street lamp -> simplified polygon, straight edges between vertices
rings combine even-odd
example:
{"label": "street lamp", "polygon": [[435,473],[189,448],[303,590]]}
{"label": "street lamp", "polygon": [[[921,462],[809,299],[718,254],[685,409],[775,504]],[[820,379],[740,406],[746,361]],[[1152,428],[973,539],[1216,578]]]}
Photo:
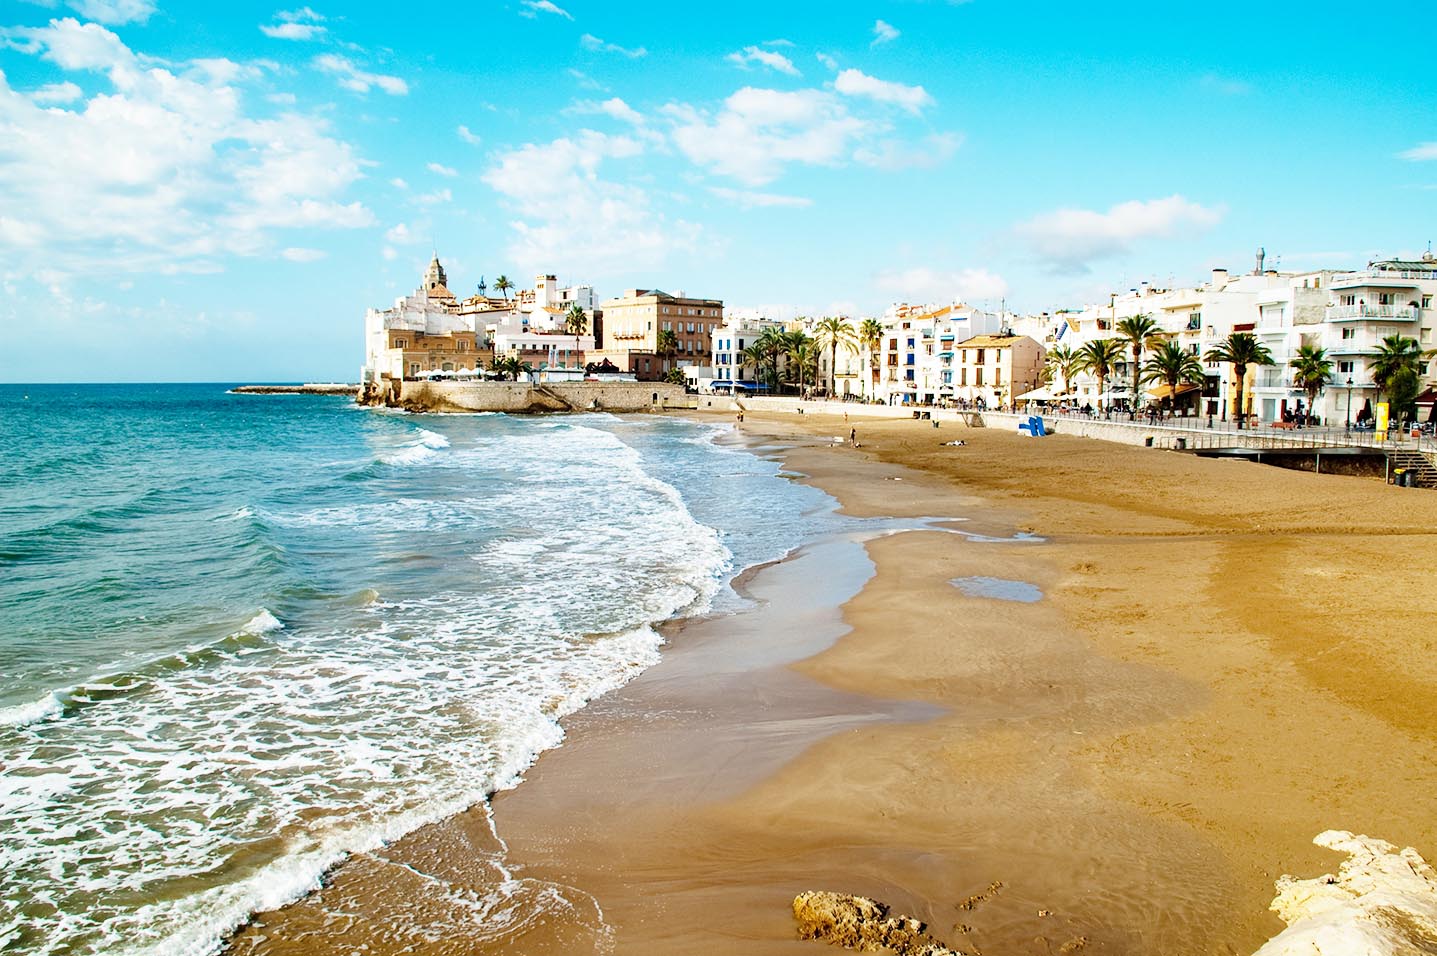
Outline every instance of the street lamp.
{"label": "street lamp", "polygon": [[1350,432],[1351,422],[1351,414],[1352,392],[1354,385],[1353,378],[1349,375],[1346,381],[1347,397],[1347,420],[1345,424],[1345,433]]}

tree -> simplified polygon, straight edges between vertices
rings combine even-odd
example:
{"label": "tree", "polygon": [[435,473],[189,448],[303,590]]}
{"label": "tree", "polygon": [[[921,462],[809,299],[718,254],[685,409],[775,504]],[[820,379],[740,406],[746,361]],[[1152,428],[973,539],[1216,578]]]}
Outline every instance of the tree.
{"label": "tree", "polygon": [[532,372],[532,368],[529,363],[522,361],[516,354],[503,357],[496,358],[491,365],[491,370],[513,381],[517,382],[521,374],[526,375]]}
{"label": "tree", "polygon": [[768,357],[768,351],[761,341],[756,341],[740,352],[743,360],[740,366],[740,378],[742,371],[743,365],[752,364],[754,368],[754,380],[759,379],[763,366]]}
{"label": "tree", "polygon": [[[1405,371],[1411,371],[1414,378],[1420,382],[1421,365],[1423,354],[1417,340],[1394,334],[1383,338],[1371,363],[1372,382],[1389,401],[1389,411],[1395,421],[1398,411],[1394,397],[1394,385],[1399,374]],[[1405,378],[1401,385],[1406,386]]]}
{"label": "tree", "polygon": [[1151,357],[1143,366],[1139,381],[1146,382],[1161,381],[1168,386],[1172,406],[1175,410],[1177,390],[1180,384],[1201,384],[1205,378],[1204,366],[1197,356],[1184,349],[1176,341],[1168,340],[1156,346]]}
{"label": "tree", "polygon": [[663,380],[668,383],[679,385],[687,385],[686,377],[682,368],[675,367],[667,372]]}
{"label": "tree", "polygon": [[1293,370],[1293,383],[1307,395],[1307,414],[1311,417],[1318,392],[1328,383],[1333,370],[1333,362],[1327,358],[1325,349],[1309,345],[1303,345],[1298,348],[1296,355],[1290,360],[1289,365]]}
{"label": "tree", "polygon": [[821,319],[815,326],[817,341],[829,349],[830,356],[828,393],[830,397],[836,395],[836,353],[840,346],[851,352],[857,350],[857,332],[846,318],[833,316]]}
{"label": "tree", "polygon": [[1245,411],[1244,398],[1246,374],[1249,366],[1270,366],[1275,364],[1270,352],[1253,334],[1246,332],[1233,332],[1204,355],[1205,361],[1231,364],[1236,381],[1236,399],[1234,410],[1239,430],[1245,425]]}
{"label": "tree", "polygon": [[1146,314],[1130,316],[1117,321],[1116,328],[1121,340],[1130,346],[1132,354],[1132,367],[1131,371],[1132,391],[1130,403],[1130,417],[1136,417],[1141,371],[1141,357],[1144,349],[1161,329],[1151,316]]}
{"label": "tree", "polygon": [[1068,345],[1058,345],[1048,352],[1045,361],[1049,370],[1061,376],[1063,384],[1062,394],[1066,394],[1069,389],[1072,376],[1082,369],[1081,357]]}
{"label": "tree", "polygon": [[763,349],[764,355],[770,364],[771,369],[769,381],[772,388],[777,392],[779,384],[779,361],[786,353],[787,344],[785,334],[782,330],[775,327],[769,327],[762,332],[757,342]]}
{"label": "tree", "polygon": [[575,336],[575,361],[577,366],[580,343],[579,339],[587,332],[589,319],[587,315],[577,303],[573,303],[565,314],[565,328],[567,333]]}
{"label": "tree", "polygon": [[878,320],[873,318],[864,318],[860,324],[857,331],[859,344],[868,352],[870,373],[872,378],[873,390],[876,394],[880,368],[878,354],[884,332],[883,324]]}
{"label": "tree", "polygon": [[819,351],[819,347],[815,340],[800,331],[789,334],[786,354],[788,371],[795,377],[798,388],[801,394],[805,383],[805,377],[811,373],[816,376]]}
{"label": "tree", "polygon": [[672,356],[677,352],[679,344],[676,333],[670,329],[663,329],[658,332],[656,338],[657,351],[665,357],[666,361],[672,362]]}
{"label": "tree", "polygon": [[508,291],[513,288],[512,282],[504,275],[499,275],[494,282],[494,288],[502,293],[507,303],[508,299]]}
{"label": "tree", "polygon": [[1103,394],[1106,390],[1106,383],[1117,363],[1125,355],[1125,347],[1123,342],[1117,339],[1099,339],[1087,342],[1077,352],[1080,368],[1093,374],[1098,379],[1099,403],[1101,409]]}

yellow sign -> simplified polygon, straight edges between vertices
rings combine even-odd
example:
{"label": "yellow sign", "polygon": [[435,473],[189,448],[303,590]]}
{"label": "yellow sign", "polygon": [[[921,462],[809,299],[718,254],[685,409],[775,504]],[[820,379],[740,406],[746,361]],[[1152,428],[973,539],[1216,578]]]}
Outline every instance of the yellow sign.
{"label": "yellow sign", "polygon": [[1380,402],[1375,407],[1375,436],[1378,441],[1385,441],[1389,423],[1389,404],[1385,402]]}

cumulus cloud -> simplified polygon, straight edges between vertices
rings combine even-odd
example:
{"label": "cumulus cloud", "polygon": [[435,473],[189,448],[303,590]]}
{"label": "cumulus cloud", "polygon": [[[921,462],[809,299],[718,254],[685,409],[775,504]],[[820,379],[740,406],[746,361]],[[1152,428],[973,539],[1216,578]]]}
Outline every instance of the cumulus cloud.
{"label": "cumulus cloud", "polygon": [[145,22],[156,10],[155,4],[150,0],[69,0],[67,5],[85,18],[104,24],[114,26],[135,22]]}
{"label": "cumulus cloud", "polygon": [[0,78],[0,154],[0,208],[15,225],[0,229],[0,270],[31,271],[39,265],[67,272],[213,271],[227,255],[260,255],[272,250],[275,232],[293,228],[352,228],[370,224],[373,215],[360,203],[344,201],[343,193],[361,177],[360,161],[349,144],[332,137],[325,120],[288,113],[258,120],[245,114],[240,83],[253,73],[221,59],[170,67],[135,52],[104,27],[67,18],[40,28],[12,28],[4,34],[11,47],[46,60],[65,70],[98,74],[109,87],[68,109],[42,107]]}
{"label": "cumulus cloud", "polygon": [[899,301],[939,305],[957,301],[969,303],[1000,298],[1007,295],[1009,285],[1001,276],[984,269],[972,269],[942,270],[924,267],[914,267],[901,270],[891,270],[880,273],[874,280],[875,287]]}
{"label": "cumulus cloud", "polygon": [[306,263],[320,260],[326,258],[327,254],[325,251],[311,248],[297,247],[290,247],[283,250],[281,254],[283,258],[289,261],[300,263]]}
{"label": "cumulus cloud", "polygon": [[580,100],[565,109],[565,112],[580,115],[606,115],[614,119],[636,126],[644,126],[645,118],[622,99],[614,97],[604,101]]}
{"label": "cumulus cloud", "polygon": [[1425,142],[1399,154],[1400,158],[1410,161],[1418,161],[1437,160],[1437,142]]}
{"label": "cumulus cloud", "polygon": [[451,178],[458,176],[458,171],[451,167],[445,166],[436,162],[429,162],[425,165],[429,171],[442,176]]}
{"label": "cumulus cloud", "polygon": [[571,21],[574,19],[572,15],[549,0],[522,0],[521,4],[524,9],[520,10],[520,15],[531,19],[536,18],[537,14],[541,12],[560,16]]}
{"label": "cumulus cloud", "polygon": [[29,93],[30,99],[36,103],[51,104],[69,103],[81,98],[83,90],[77,85],[68,81],[58,83],[47,84]]}
{"label": "cumulus cloud", "polygon": [[654,208],[646,191],[602,176],[604,165],[641,155],[645,147],[639,139],[584,130],[576,135],[540,144],[529,144],[499,155],[497,163],[482,179],[503,197],[516,214],[510,225],[514,234],[509,256],[526,268],[552,270],[557,262],[579,272],[599,272],[616,269],[631,270],[658,267],[673,250],[692,249],[698,237],[698,227],[681,220],[670,220]]}
{"label": "cumulus cloud", "polygon": [[724,187],[711,187],[709,191],[717,197],[745,209],[782,207],[795,208],[804,208],[812,205],[812,200],[806,197],[776,194],[763,192],[740,190]]}
{"label": "cumulus cloud", "polygon": [[899,37],[901,33],[898,29],[881,19],[877,19],[872,29],[874,38],[870,46],[874,47],[891,42]]}
{"label": "cumulus cloud", "polygon": [[856,140],[874,129],[868,122],[850,114],[842,102],[822,90],[780,91],[746,86],[727,98],[718,112],[713,114],[685,104],[671,104],[663,110],[675,123],[672,135],[675,144],[691,161],[752,186],[762,185],[778,177],[787,164],[836,165],[847,159]]}
{"label": "cumulus cloud", "polygon": [[581,45],[586,49],[597,52],[614,53],[630,58],[640,58],[646,56],[648,51],[642,46],[634,48],[627,48],[604,40],[591,34],[585,33],[580,38]]}
{"label": "cumulus cloud", "polygon": [[854,159],[862,164],[890,171],[917,168],[931,168],[942,164],[952,157],[962,145],[963,137],[956,133],[946,132],[931,134],[917,141],[910,141],[894,138],[878,139],[857,149],[854,154]]}
{"label": "cumulus cloud", "polygon": [[401,222],[387,230],[385,234],[386,242],[398,245],[406,245],[415,243],[419,240],[411,227]]}
{"label": "cumulus cloud", "polygon": [[751,65],[756,63],[785,74],[798,77],[801,73],[789,58],[775,51],[763,49],[757,46],[748,46],[741,51],[729,54],[726,59],[744,69],[750,69]]}
{"label": "cumulus cloud", "polygon": [[471,145],[479,145],[481,142],[481,138],[475,134],[465,125],[459,125],[457,128],[457,134],[461,140]]}
{"label": "cumulus cloud", "polygon": [[372,87],[377,87],[389,95],[408,95],[408,85],[403,79],[396,76],[371,73],[361,69],[348,58],[334,54],[323,54],[315,58],[314,65],[323,72],[334,75],[342,87],[360,93],[368,93]]}
{"label": "cumulus cloud", "polygon": [[274,16],[275,23],[259,25],[260,31],[271,38],[300,41],[312,40],[326,32],[326,28],[322,24],[325,18],[307,6],[297,10],[287,11],[277,11]]}
{"label": "cumulus cloud", "polygon": [[1201,231],[1210,228],[1221,220],[1225,210],[1201,206],[1177,194],[1165,198],[1143,201],[1134,200],[1114,205],[1105,212],[1068,208],[1040,215],[1017,226],[1015,230],[1052,271],[1063,273],[1086,273],[1092,261],[1128,253],[1135,242]]}
{"label": "cumulus cloud", "polygon": [[856,69],[846,69],[839,73],[835,81],[835,89],[846,96],[863,97],[879,102],[896,106],[914,115],[920,114],[924,108],[933,104],[933,98],[920,86],[910,86],[896,82],[886,81],[868,75]]}

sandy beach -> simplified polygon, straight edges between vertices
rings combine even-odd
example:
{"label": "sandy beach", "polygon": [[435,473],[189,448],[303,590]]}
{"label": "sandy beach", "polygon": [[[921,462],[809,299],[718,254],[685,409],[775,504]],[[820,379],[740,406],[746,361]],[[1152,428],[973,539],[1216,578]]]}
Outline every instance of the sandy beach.
{"label": "sandy beach", "polygon": [[[752,612],[676,623],[662,664],[564,722],[569,739],[493,802],[343,864],[319,893],[258,919],[233,942],[235,953],[817,953],[822,945],[795,940],[789,901],[813,888],[873,896],[922,919],[954,948],[983,953],[1249,953],[1283,925],[1266,910],[1278,874],[1318,875],[1337,861],[1309,841],[1336,826],[1437,853],[1437,688],[1430,561],[1437,532],[1437,496],[1362,479],[1309,474],[1057,436],[1041,440],[955,425],[748,413],[739,436],[835,497],[857,527],[748,574],[736,586],[757,601]],[[856,426],[862,448],[831,443]]]}

